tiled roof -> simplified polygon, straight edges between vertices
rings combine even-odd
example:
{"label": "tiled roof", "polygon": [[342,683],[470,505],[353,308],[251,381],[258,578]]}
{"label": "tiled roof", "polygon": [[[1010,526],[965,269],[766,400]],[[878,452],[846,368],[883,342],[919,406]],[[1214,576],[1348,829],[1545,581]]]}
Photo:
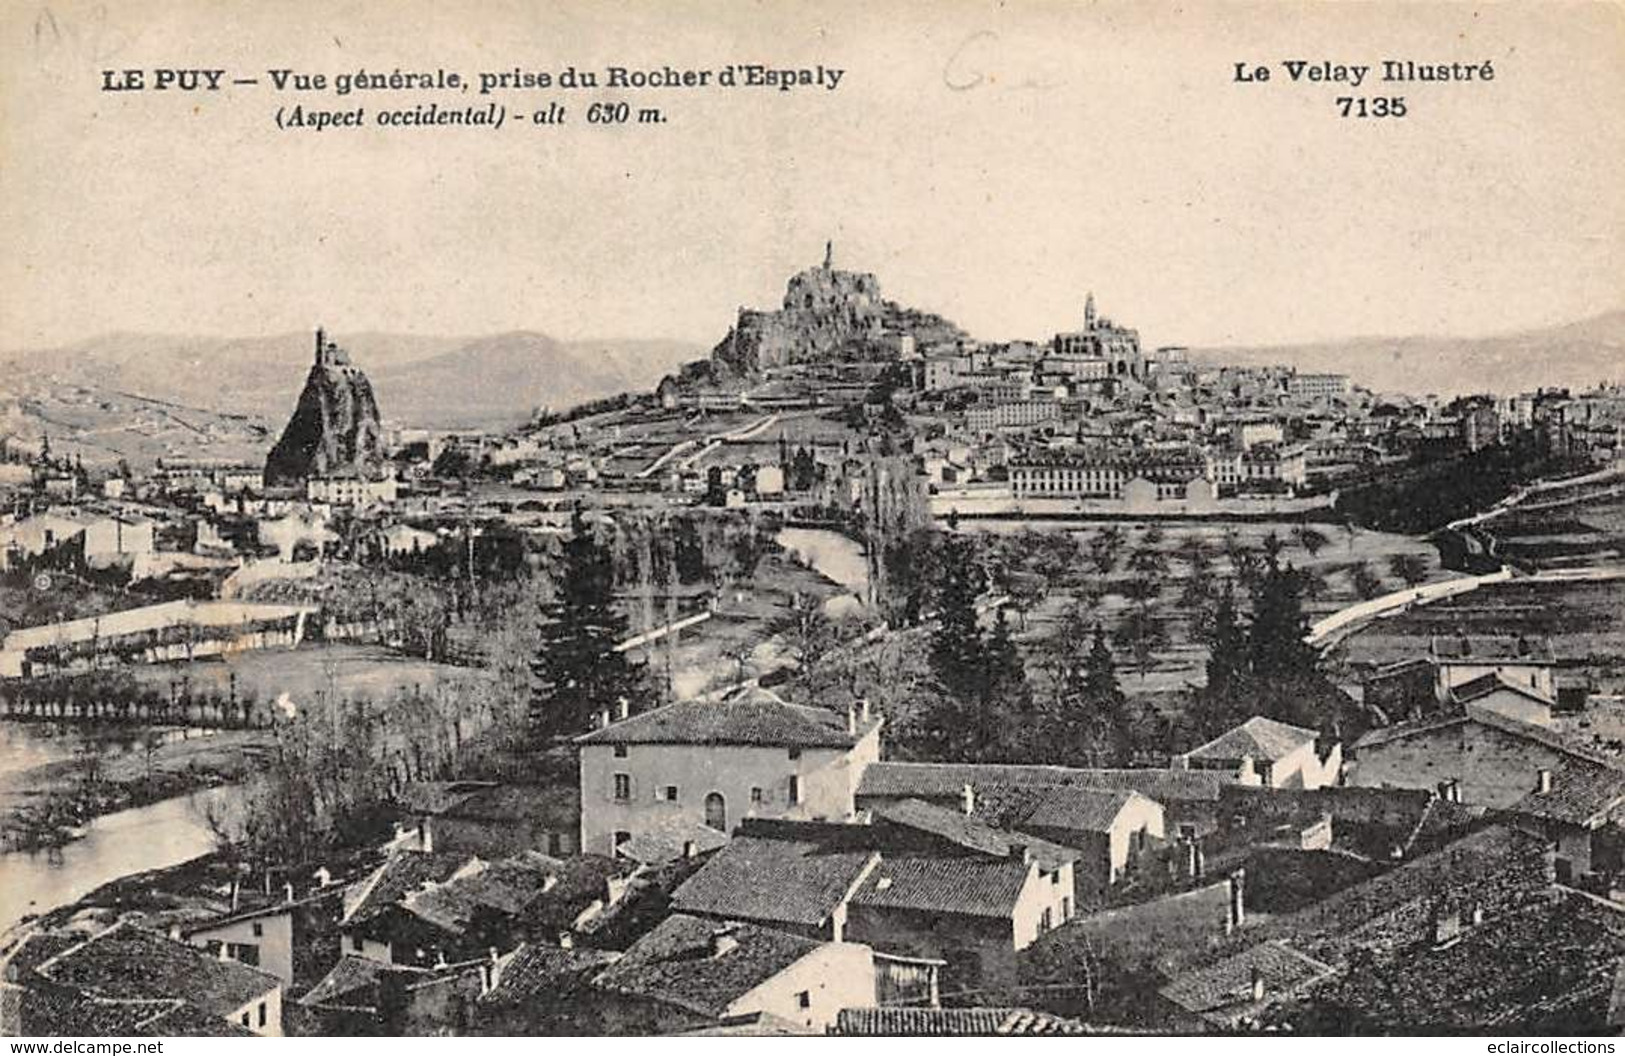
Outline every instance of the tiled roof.
{"label": "tiled roof", "polygon": [[69,1035],[85,1037],[254,1037],[251,1031],[224,1017],[210,1014],[179,998],[112,999],[89,996],[70,989],[48,986],[42,987],[17,987],[22,1032],[28,1035]]}
{"label": "tiled roof", "polygon": [[333,1009],[376,1010],[381,1002],[380,984],[386,976],[398,979],[408,991],[446,978],[473,972],[489,963],[485,957],[427,968],[406,965],[388,964],[352,954],[344,954],[324,978],[298,1000],[300,1005]]}
{"label": "tiled roof", "polygon": [[1544,882],[1547,841],[1502,825],[1491,825],[1364,882],[1342,890],[1297,912],[1264,921],[1238,934],[1259,940],[1280,939],[1322,960],[1335,961],[1345,956],[1348,948],[1362,942],[1362,929],[1399,909],[1437,898],[1441,891],[1472,891],[1488,883],[1510,888]]}
{"label": "tiled roof", "polygon": [[38,970],[50,980],[99,996],[114,998],[182,998],[214,1015],[225,1017],[281,986],[281,981],[272,975],[238,963],[213,957],[199,949],[123,922],[41,963]]}
{"label": "tiled roof", "polygon": [[738,919],[808,925],[821,925],[838,905],[842,904],[878,857],[872,850],[828,849],[814,841],[738,836],[673,893],[672,904],[676,910]]}
{"label": "tiled roof", "polygon": [[483,909],[514,917],[544,894],[556,881],[555,862],[541,855],[522,855],[478,866],[445,882],[407,893],[401,903],[406,910],[423,919],[451,931],[462,931]]}
{"label": "tiled roof", "polygon": [[354,903],[347,897],[346,923],[363,921],[400,901],[407,894],[434,883],[441,883],[470,862],[471,856],[446,853],[405,852],[393,856],[370,875],[356,885]]}
{"label": "tiled roof", "polygon": [[957,846],[993,857],[1004,858],[1027,851],[1047,869],[1054,870],[1078,858],[1078,852],[1035,836],[995,827],[976,817],[967,816],[960,811],[934,806],[920,800],[910,799],[875,811],[877,819],[936,836]]}
{"label": "tiled roof", "polygon": [[953,1036],[1045,1036],[1081,1035],[1089,1032],[1083,1023],[1046,1013],[1016,1007],[968,1008],[867,1007],[842,1009],[831,1032],[835,1035],[864,1037]]}
{"label": "tiled roof", "polygon": [[1551,699],[1530,688],[1507,679],[1497,672],[1489,672],[1452,687],[1450,694],[1455,702],[1463,705],[1480,699],[1501,690],[1509,691],[1549,706],[1553,703]]}
{"label": "tiled roof", "polygon": [[852,903],[886,908],[1010,919],[1033,866],[1019,858],[941,857],[886,855],[854,894]]}
{"label": "tiled roof", "polygon": [[715,1024],[680,1032],[679,1036],[760,1037],[805,1036],[818,1034],[815,1030],[767,1012],[754,1012],[742,1015],[725,1017]]}
{"label": "tiled roof", "polygon": [[1046,786],[993,786],[975,793],[975,810],[977,815],[1005,828],[1032,827],[1104,834],[1110,832],[1116,820],[1130,802],[1137,800],[1144,802],[1146,798],[1131,790]]}
{"label": "tiled roof", "polygon": [[[722,1016],[733,1002],[821,947],[822,942],[770,928],[747,924],[721,924],[679,913],[669,917],[628,949],[618,961],[596,977],[593,984],[608,990],[645,997],[709,1016]],[[713,954],[713,936],[725,929],[728,941],[720,953]]]}
{"label": "tiled roof", "polygon": [[501,969],[499,983],[481,1000],[498,1001],[524,1000],[540,996],[556,995],[574,986],[583,973],[601,968],[615,961],[619,955],[611,952],[587,948],[566,949],[545,943],[525,942],[515,950]]}
{"label": "tiled roof", "polygon": [[1551,767],[1551,791],[1532,790],[1510,808],[1513,812],[1585,827],[1596,827],[1625,800],[1625,772],[1586,759],[1560,756]]}
{"label": "tiled roof", "polygon": [[[1316,981],[1335,973],[1332,967],[1298,952],[1282,941],[1263,943],[1201,969],[1183,973],[1159,991],[1163,997],[1187,1011],[1219,1020],[1227,1020],[1255,1005],[1260,1006],[1294,993]],[[1254,998],[1253,984],[1256,977],[1263,985],[1262,1000]]]}
{"label": "tiled roof", "polygon": [[379,976],[387,966],[373,959],[346,953],[316,985],[299,998],[299,1005],[310,1006],[374,1007],[376,1001],[376,987]]}
{"label": "tiled roof", "polygon": [[1342,974],[1304,998],[1306,1022],[1292,1024],[1305,1035],[1334,1032],[1367,1035],[1461,1035],[1546,1036],[1560,1032],[1574,1037],[1607,1033],[1619,967],[1625,954],[1625,916],[1599,898],[1561,890],[1526,900],[1476,926],[1464,927],[1455,943],[1440,949],[1427,942],[1403,945],[1357,970]]}
{"label": "tiled roof", "polygon": [[846,716],[827,709],[788,703],[769,691],[758,687],[747,687],[718,701],[686,700],[648,711],[578,738],[577,743],[585,745],[626,744],[729,745],[816,748],[843,748],[851,746],[881,722],[877,717],[858,724],[856,732],[848,732]]}
{"label": "tiled roof", "polygon": [[1361,749],[1372,748],[1417,735],[1466,724],[1470,719],[1465,714],[1454,714],[1441,717],[1431,717],[1372,729],[1360,737],[1352,747],[1356,756]]}
{"label": "tiled roof", "polygon": [[1431,639],[1430,652],[1433,657],[1447,662],[1532,664],[1547,665],[1556,663],[1551,639],[1532,639],[1521,636],[1478,636],[1438,635]]}
{"label": "tiled roof", "polygon": [[1231,730],[1187,753],[1191,758],[1227,761],[1249,757],[1258,761],[1276,761],[1307,744],[1313,744],[1318,736],[1317,731],[1287,724],[1261,716],[1254,716]]}
{"label": "tiled roof", "polygon": [[684,857],[685,845],[692,844],[696,854],[704,854],[724,846],[728,841],[727,836],[703,824],[674,824],[651,831],[637,833],[617,847],[617,852],[621,857],[649,865],[663,864]]}
{"label": "tiled roof", "polygon": [[1217,801],[1222,787],[1235,781],[1231,776],[1215,771],[1150,768],[1089,769],[1039,765],[878,762],[866,767],[856,795],[874,798],[918,798],[933,799],[959,795],[967,783],[978,791],[996,785],[1066,786],[1109,789],[1131,789],[1161,803],[1184,801]]}

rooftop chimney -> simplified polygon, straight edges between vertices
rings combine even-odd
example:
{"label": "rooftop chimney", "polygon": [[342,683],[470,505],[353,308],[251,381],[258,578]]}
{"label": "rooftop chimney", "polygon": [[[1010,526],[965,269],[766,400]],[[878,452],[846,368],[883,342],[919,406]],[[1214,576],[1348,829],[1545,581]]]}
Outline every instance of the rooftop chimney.
{"label": "rooftop chimney", "polygon": [[734,929],[731,925],[714,930],[710,937],[710,954],[712,958],[721,958],[738,947],[738,940],[734,934]]}
{"label": "rooftop chimney", "polygon": [[1251,1001],[1262,1001],[1265,995],[1265,983],[1261,970],[1255,966],[1251,969],[1250,978]]}
{"label": "rooftop chimney", "polygon": [[866,724],[871,720],[871,710],[870,703],[866,697],[858,701],[859,713],[860,721]]}
{"label": "rooftop chimney", "polygon": [[420,818],[418,825],[419,849],[425,853],[431,853],[433,849],[433,837],[429,820],[426,816]]}
{"label": "rooftop chimney", "polygon": [[976,807],[976,794],[974,788],[971,784],[967,783],[962,786],[962,807],[963,813],[967,816],[973,815]]}
{"label": "rooftop chimney", "polygon": [[558,945],[561,950],[573,950],[574,946],[574,942],[572,933],[565,931],[558,934]]}
{"label": "rooftop chimney", "polygon": [[284,887],[285,902],[290,903],[294,902],[295,898],[295,891],[294,886],[291,881],[285,881]]}
{"label": "rooftop chimney", "polygon": [[857,715],[855,705],[849,705],[846,711],[846,726],[848,735],[854,735],[857,731]]}
{"label": "rooftop chimney", "polygon": [[1547,794],[1552,791],[1552,773],[1550,769],[1542,768],[1537,771],[1536,793]]}
{"label": "rooftop chimney", "polygon": [[605,728],[609,727],[612,721],[612,712],[608,709],[604,709],[598,713],[598,724],[600,728]]}
{"label": "rooftop chimney", "polygon": [[691,859],[697,856],[697,845],[695,841],[691,840],[684,840],[682,847],[682,856],[686,859]]}
{"label": "rooftop chimney", "polygon": [[230,911],[234,913],[238,910],[240,902],[241,883],[240,878],[234,877],[231,882],[230,891]]}
{"label": "rooftop chimney", "polygon": [[618,699],[616,706],[616,717],[617,721],[625,721],[629,716],[629,710],[630,706],[629,701],[623,697]]}

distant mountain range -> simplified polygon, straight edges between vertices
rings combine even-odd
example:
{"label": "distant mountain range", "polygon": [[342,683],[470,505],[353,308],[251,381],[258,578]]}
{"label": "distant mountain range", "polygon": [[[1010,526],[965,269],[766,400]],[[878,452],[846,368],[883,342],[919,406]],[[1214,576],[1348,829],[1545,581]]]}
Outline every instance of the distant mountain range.
{"label": "distant mountain range", "polygon": [[1192,356],[1203,363],[1246,365],[1286,364],[1305,372],[1347,373],[1359,385],[1380,392],[1451,395],[1478,392],[1511,393],[1545,387],[1584,388],[1602,381],[1625,379],[1625,313],[1624,309],[1561,326],[1479,338],[1395,338],[1363,337],[1330,342],[1286,345],[1192,348]]}
{"label": "distant mountain range", "polygon": [[[522,421],[540,406],[558,409],[622,391],[651,391],[665,374],[705,351],[700,346],[674,341],[648,340],[560,341],[538,332],[518,331],[476,338],[337,332],[332,335],[373,382],[384,419],[410,427],[497,426]],[[313,334],[298,333],[256,338],[236,338],[114,333],[58,348],[0,353],[0,376],[137,395],[192,407],[262,418],[277,428],[290,416],[313,357]]]}

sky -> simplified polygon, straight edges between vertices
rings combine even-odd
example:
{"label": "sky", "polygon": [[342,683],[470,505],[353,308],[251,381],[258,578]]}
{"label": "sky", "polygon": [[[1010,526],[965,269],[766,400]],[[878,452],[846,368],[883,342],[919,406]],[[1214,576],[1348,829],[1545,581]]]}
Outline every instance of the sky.
{"label": "sky", "polygon": [[[1374,334],[1478,335],[1560,324],[1625,306],[1625,5],[1599,4],[898,3],[341,3],[5,2],[0,25],[0,347],[51,347],[112,330],[250,336],[314,327],[465,336],[529,328],[561,337],[721,338],[739,306],[775,307],[790,273],[818,262],[833,239],[837,266],[877,273],[887,297],[946,315],[981,339],[1040,338],[1080,323],[1085,293],[1152,344],[1270,344]],[[744,64],[845,70],[837,88],[523,91],[494,96],[518,113],[563,103],[566,125],[381,130],[374,113],[417,102],[485,103],[478,94],[275,92],[265,71],[509,70],[708,69]],[[1285,60],[1493,63],[1491,83],[1338,86],[1287,82]],[[221,68],[263,83],[209,93],[101,92],[103,69]],[[362,129],[277,129],[272,114],[291,105],[368,110]],[[590,102],[620,100],[664,110],[664,124],[606,128],[584,122]],[[1339,118],[1336,96],[1405,95],[1405,119]],[[1272,66],[1270,83],[1236,83],[1236,62]]]}

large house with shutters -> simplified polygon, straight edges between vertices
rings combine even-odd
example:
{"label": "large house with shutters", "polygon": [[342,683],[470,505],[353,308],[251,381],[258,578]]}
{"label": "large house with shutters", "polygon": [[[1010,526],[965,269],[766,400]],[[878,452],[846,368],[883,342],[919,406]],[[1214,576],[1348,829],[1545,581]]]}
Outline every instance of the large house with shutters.
{"label": "large house with shutters", "polygon": [[581,852],[612,855],[635,836],[691,833],[699,825],[726,835],[744,818],[843,821],[852,818],[855,792],[867,766],[879,759],[882,719],[861,706],[843,712],[788,703],[769,691],[751,685],[718,700],[686,700],[613,722],[580,738]]}

